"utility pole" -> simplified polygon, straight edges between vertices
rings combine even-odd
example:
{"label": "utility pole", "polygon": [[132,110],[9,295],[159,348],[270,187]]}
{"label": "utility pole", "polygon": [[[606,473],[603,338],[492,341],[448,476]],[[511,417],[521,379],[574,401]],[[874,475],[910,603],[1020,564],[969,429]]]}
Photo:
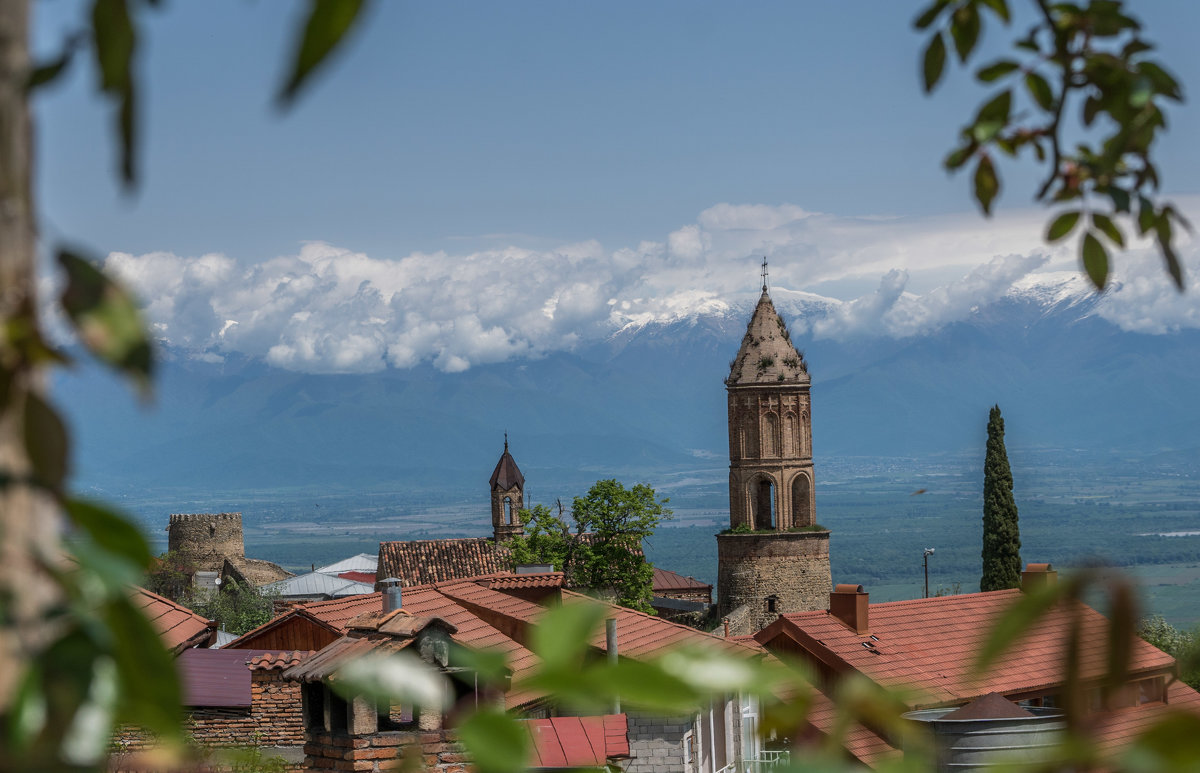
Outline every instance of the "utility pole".
{"label": "utility pole", "polygon": [[926,548],[923,555],[924,565],[924,598],[929,598],[929,587],[928,562],[929,556],[935,552],[935,548]]}

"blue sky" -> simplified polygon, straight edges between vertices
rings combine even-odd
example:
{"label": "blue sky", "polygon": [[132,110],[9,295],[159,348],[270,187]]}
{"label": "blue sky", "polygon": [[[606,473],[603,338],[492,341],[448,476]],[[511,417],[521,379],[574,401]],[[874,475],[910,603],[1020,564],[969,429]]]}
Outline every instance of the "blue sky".
{"label": "blue sky", "polygon": [[[305,244],[379,264],[337,281],[375,282],[386,306],[406,287],[399,264],[414,256],[449,266],[427,274],[443,284],[455,281],[455,266],[465,266],[456,305],[485,333],[499,327],[514,354],[565,345],[583,329],[560,330],[553,342],[529,343],[477,298],[495,272],[469,268],[513,259],[514,271],[573,277],[531,296],[539,308],[564,308],[573,284],[589,283],[580,261],[601,265],[596,296],[579,305],[637,303],[643,295],[710,298],[742,285],[720,266],[755,279],[750,256],[771,251],[781,285],[853,299],[885,287],[888,270],[901,270],[910,292],[929,292],[1008,252],[1033,255],[1045,215],[1030,213],[1033,169],[1004,167],[1003,217],[986,223],[972,210],[966,176],[948,177],[939,166],[959,126],[985,97],[960,70],[930,99],[917,86],[921,37],[911,31],[914,3],[562,3],[378,3],[343,53],[287,115],[272,108],[301,4],[214,2],[172,4],[144,16],[143,184],[132,197],[119,192],[107,109],[93,96],[91,67],[76,66],[67,81],[39,97],[39,189],[45,240],[82,243],[101,255],[118,252],[170,341],[182,342],[179,298],[156,271],[176,276],[208,254],[230,263],[200,283],[205,298],[271,277],[319,276],[302,255]],[[1200,3],[1148,2],[1132,4],[1189,93],[1200,87],[1193,31],[1200,27]],[[1167,190],[1190,204],[1200,178],[1200,112],[1190,105],[1171,111],[1172,129],[1160,150]],[[274,283],[243,303],[214,299],[189,335],[210,353],[219,353],[221,332],[279,289]],[[37,3],[36,43],[44,53],[82,20],[82,3]],[[301,297],[253,349],[262,354],[297,334]],[[779,212],[822,213],[821,237],[782,228]],[[430,319],[394,309],[389,335],[408,335]],[[841,237],[849,229],[870,242],[870,255],[845,256]],[[446,329],[418,346],[417,359],[445,354]],[[373,300],[343,293],[326,303],[360,314]],[[722,205],[767,207],[769,223],[745,208],[732,218],[712,215]],[[1070,253],[1049,251],[1039,270],[1071,269]],[[260,269],[269,261],[287,258],[294,268]],[[328,348],[353,333],[329,332]],[[151,254],[168,254],[153,265],[135,260]],[[704,269],[668,267],[698,259]],[[395,365],[412,359],[380,355]]]}

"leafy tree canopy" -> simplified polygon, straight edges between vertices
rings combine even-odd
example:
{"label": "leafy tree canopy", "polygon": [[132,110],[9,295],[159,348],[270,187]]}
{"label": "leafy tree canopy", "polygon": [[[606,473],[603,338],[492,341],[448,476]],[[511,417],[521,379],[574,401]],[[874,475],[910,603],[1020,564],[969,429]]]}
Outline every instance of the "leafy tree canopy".
{"label": "leafy tree canopy", "polygon": [[641,543],[650,536],[662,521],[670,519],[672,512],[666,506],[668,499],[657,500],[653,487],[638,483],[629,489],[614,479],[597,481],[586,494],[573,500],[571,513],[575,528],[573,533],[566,522],[543,505],[521,511],[522,522],[526,524],[526,535],[509,541],[515,563],[546,563],[566,572],[571,585],[604,592],[612,589],[620,605],[653,614],[651,606],[653,567],[645,561]]}

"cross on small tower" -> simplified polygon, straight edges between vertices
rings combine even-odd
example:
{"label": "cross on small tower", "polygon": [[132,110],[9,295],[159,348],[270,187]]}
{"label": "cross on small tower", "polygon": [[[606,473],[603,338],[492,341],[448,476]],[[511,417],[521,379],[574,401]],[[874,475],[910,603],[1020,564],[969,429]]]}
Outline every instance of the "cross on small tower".
{"label": "cross on small tower", "polygon": [[505,429],[504,434],[504,449],[507,453],[508,449],[508,441],[507,432]]}
{"label": "cross on small tower", "polygon": [[765,293],[768,289],[768,263],[766,257],[764,256],[761,273],[762,279],[762,289]]}

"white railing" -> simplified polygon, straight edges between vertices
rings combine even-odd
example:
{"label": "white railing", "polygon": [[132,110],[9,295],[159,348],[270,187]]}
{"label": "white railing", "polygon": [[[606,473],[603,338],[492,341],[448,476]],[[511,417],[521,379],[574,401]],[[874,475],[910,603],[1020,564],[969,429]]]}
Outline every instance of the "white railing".
{"label": "white railing", "polygon": [[738,768],[735,763],[731,763],[716,771],[716,773],[763,773],[776,767],[786,765],[790,760],[790,752],[786,750],[760,750],[756,758],[744,760],[742,768]]}

